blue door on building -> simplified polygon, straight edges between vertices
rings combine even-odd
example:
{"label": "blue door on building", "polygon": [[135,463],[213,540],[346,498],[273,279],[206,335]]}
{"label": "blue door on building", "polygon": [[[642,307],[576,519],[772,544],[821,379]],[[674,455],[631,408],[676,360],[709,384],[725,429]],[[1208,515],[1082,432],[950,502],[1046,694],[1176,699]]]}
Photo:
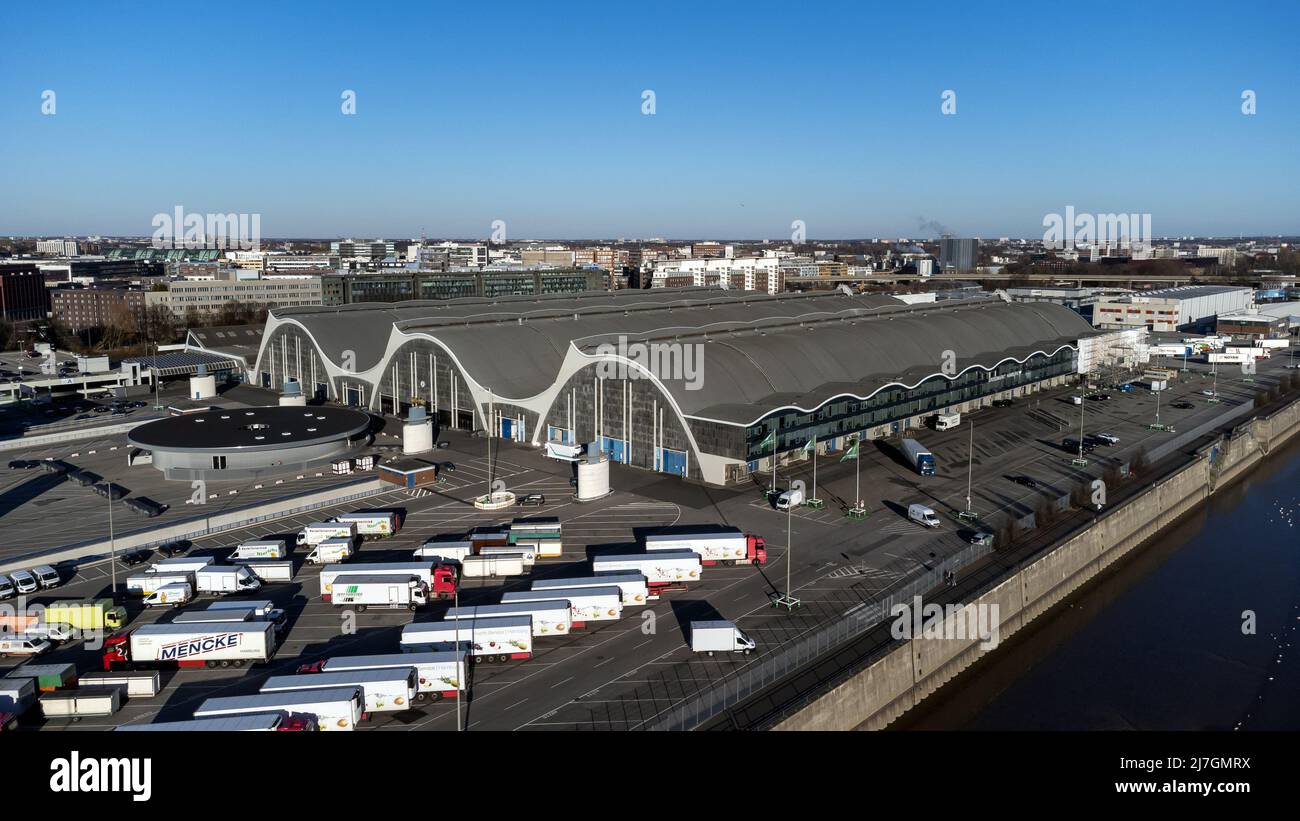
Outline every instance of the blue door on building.
{"label": "blue door on building", "polygon": [[687,453],[664,448],[662,451],[662,471],[685,477],[687,469]]}
{"label": "blue door on building", "polygon": [[601,444],[602,448],[608,455],[610,460],[621,463],[626,461],[626,445],[624,441],[608,437],[601,437]]}
{"label": "blue door on building", "polygon": [[501,437],[507,439],[513,439],[513,430],[514,420],[508,419],[501,419]]}
{"label": "blue door on building", "polygon": [[349,406],[361,406],[361,392],[359,388],[350,386],[346,390],[346,404]]}

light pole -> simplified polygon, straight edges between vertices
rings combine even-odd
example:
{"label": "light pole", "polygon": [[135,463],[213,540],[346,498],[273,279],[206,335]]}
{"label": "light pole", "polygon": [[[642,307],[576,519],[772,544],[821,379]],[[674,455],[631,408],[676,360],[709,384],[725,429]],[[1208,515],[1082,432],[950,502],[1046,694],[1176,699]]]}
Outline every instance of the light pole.
{"label": "light pole", "polygon": [[116,572],[117,568],[114,531],[112,512],[112,482],[110,481],[108,485],[108,491],[107,495],[108,503],[108,518],[110,542],[111,589],[111,596],[115,605],[118,601],[118,593],[116,577]]}
{"label": "light pole", "polygon": [[793,563],[792,548],[792,513],[794,505],[788,505],[787,510],[787,551],[786,555],[787,573],[785,593],[773,600],[773,606],[781,606],[786,608],[788,612],[800,606],[800,600],[792,596],[792,567]]}
{"label": "light pole", "polygon": [[[459,638],[459,623],[460,619],[456,619],[455,634],[455,646],[458,652],[463,652],[464,656],[460,662],[461,666],[456,693],[456,716],[457,732],[462,731],[461,692],[465,684],[464,680],[468,675],[469,655],[462,647]],[[461,578],[457,577],[453,594],[454,598],[454,607],[459,608],[458,598]]]}
{"label": "light pole", "polygon": [[973,455],[974,457],[973,444],[973,423],[970,423],[968,453],[968,484],[966,497],[966,508],[958,517],[970,521],[978,520],[978,515],[973,511],[972,504]]}

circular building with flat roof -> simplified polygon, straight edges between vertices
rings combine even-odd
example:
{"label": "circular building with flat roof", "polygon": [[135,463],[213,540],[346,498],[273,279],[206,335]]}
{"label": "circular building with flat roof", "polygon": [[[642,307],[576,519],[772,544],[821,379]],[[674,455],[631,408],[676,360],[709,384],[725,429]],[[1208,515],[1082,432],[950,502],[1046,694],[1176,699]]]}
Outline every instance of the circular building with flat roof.
{"label": "circular building with flat roof", "polygon": [[172,417],[147,423],[133,429],[127,437],[131,445],[151,452],[153,465],[169,479],[233,479],[251,476],[271,470],[286,471],[345,455],[370,440],[371,417],[365,412],[339,407],[270,406],[221,409]]}

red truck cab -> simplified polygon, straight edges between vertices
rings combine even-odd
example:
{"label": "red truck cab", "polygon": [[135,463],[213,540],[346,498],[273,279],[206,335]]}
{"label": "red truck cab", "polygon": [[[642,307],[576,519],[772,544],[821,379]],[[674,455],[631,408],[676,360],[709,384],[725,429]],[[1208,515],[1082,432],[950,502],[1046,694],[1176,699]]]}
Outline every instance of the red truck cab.
{"label": "red truck cab", "polygon": [[112,672],[116,666],[125,666],[130,664],[130,650],[128,641],[130,630],[123,630],[115,633],[104,639],[103,650],[101,656],[102,669],[106,672]]}
{"label": "red truck cab", "polygon": [[428,592],[430,599],[446,600],[454,597],[457,587],[457,572],[455,566],[448,564],[438,564],[433,569],[431,576],[431,582]]}
{"label": "red truck cab", "polygon": [[752,534],[746,534],[747,549],[746,554],[748,560],[753,563],[759,565],[766,564],[767,560],[767,556],[766,543],[763,537]]}

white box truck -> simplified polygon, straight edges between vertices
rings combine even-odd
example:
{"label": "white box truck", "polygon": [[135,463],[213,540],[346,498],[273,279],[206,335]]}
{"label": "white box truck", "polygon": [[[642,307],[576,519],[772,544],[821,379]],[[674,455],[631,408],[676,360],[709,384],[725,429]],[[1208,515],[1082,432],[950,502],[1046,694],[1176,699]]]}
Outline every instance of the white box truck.
{"label": "white box truck", "polygon": [[567,601],[570,609],[571,628],[583,628],[587,622],[620,620],[622,613],[622,591],[616,586],[599,587],[555,588],[551,589],[507,592],[501,596],[502,605],[520,602]]}
{"label": "white box truck", "polygon": [[338,576],[360,576],[364,575],[403,576],[424,582],[426,594],[430,600],[451,598],[455,591],[456,575],[454,566],[427,561],[413,562],[390,562],[347,565],[328,565],[320,571],[320,594],[326,602],[331,600],[334,582]]}
{"label": "white box truck", "polygon": [[497,662],[530,658],[532,649],[532,619],[527,616],[501,618],[460,619],[443,621],[410,623],[403,628],[400,640],[401,649],[406,653],[436,651],[443,652],[461,649],[466,650],[474,661]]}
{"label": "white box truck", "polygon": [[473,545],[470,541],[459,540],[453,541],[434,538],[427,540],[413,551],[413,559],[429,559],[460,563],[473,554]]}
{"label": "white box truck", "polygon": [[177,557],[158,561],[144,572],[162,575],[172,573],[193,573],[213,563],[212,557]]}
{"label": "white box truck", "polygon": [[351,522],[318,522],[306,525],[297,535],[296,541],[298,546],[316,546],[327,539],[336,538],[355,539],[357,533],[355,524]]}
{"label": "white box truck", "polygon": [[644,542],[645,550],[649,552],[667,551],[672,552],[690,551],[699,554],[703,566],[719,564],[735,565],[745,563],[762,564],[766,563],[766,546],[763,537],[743,532],[737,528],[714,528],[698,530],[681,530],[670,533],[646,535]]}
{"label": "white box truck", "polygon": [[961,419],[960,413],[939,413],[934,418],[934,429],[937,431],[945,431],[959,426]]}
{"label": "white box truck", "polygon": [[248,561],[243,564],[262,584],[287,583],[292,581],[294,574],[292,561]]}
{"label": "white box truck", "polygon": [[155,573],[147,572],[128,577],[125,585],[128,593],[143,596],[147,595],[163,587],[178,584],[182,584],[193,587],[195,575],[191,572],[183,572]]}
{"label": "white box truck", "polygon": [[337,576],[333,580],[331,602],[336,606],[353,607],[361,613],[370,608],[415,610],[427,604],[428,600],[425,584],[411,574],[385,575],[353,575],[345,574]]}
{"label": "white box truck", "polygon": [[357,685],[241,696],[211,698],[204,701],[194,712],[194,718],[198,719],[269,713],[286,713],[292,716],[314,716],[318,731],[352,731],[360,720],[364,708],[362,688]]}
{"label": "white box truck", "polygon": [[715,620],[717,621],[692,621],[689,626],[691,650],[695,652],[704,652],[711,656],[716,652],[734,652],[748,654],[756,649],[756,643],[730,621]]}
{"label": "white box truck", "polygon": [[702,573],[702,561],[700,555],[692,551],[671,551],[664,550],[635,554],[623,554],[596,556],[592,561],[593,572],[598,574],[612,572],[626,573],[635,572],[644,576],[653,595],[667,588],[700,580]]}
{"label": "white box truck", "polygon": [[461,561],[462,572],[465,578],[494,578],[518,576],[526,574],[529,569],[521,555],[517,554],[486,556],[469,556]]}
{"label": "white box truck", "polygon": [[195,573],[195,589],[198,594],[227,595],[255,592],[261,588],[261,581],[246,567],[242,565],[221,566],[217,565],[210,565]]}
{"label": "white box truck", "polygon": [[283,540],[256,540],[241,543],[227,558],[227,563],[240,563],[252,560],[283,560],[287,555],[286,545]]}
{"label": "white box truck", "polygon": [[348,560],[356,551],[355,537],[336,537],[326,539],[315,545],[305,560],[307,564],[317,565],[339,563]]}
{"label": "white box truck", "polygon": [[105,639],[102,655],[102,669],[108,673],[116,669],[142,669],[154,667],[235,667],[266,662],[272,657],[276,646],[274,624],[267,622],[220,622],[209,624],[146,624],[113,634]]}
{"label": "white box truck", "polygon": [[188,582],[172,582],[161,586],[144,596],[142,602],[145,607],[180,607],[193,599],[193,586]]}
{"label": "white box truck", "polygon": [[403,667],[414,667],[417,675],[416,701],[437,700],[456,697],[458,692],[464,693],[466,686],[465,666],[468,654],[463,650],[440,652],[421,652],[331,657],[301,666],[296,671],[300,674],[308,674]]}
{"label": "white box truck", "polygon": [[317,690],[324,688],[357,686],[363,688],[363,719],[376,712],[401,712],[411,709],[417,690],[417,673],[413,666],[401,667],[360,670],[349,670],[302,675],[275,676],[267,679],[260,689],[259,693],[275,693]]}
{"label": "white box truck", "polygon": [[397,514],[390,512],[355,512],[334,517],[333,521],[337,523],[351,523],[355,525],[357,534],[372,537],[384,537],[393,535],[400,529]]}
{"label": "white box truck", "polygon": [[532,633],[535,638],[556,635],[566,635],[570,632],[571,624],[570,609],[567,601],[535,601],[487,605],[451,607],[443,615],[444,620],[469,620],[519,616],[531,616]]}
{"label": "white box truck", "polygon": [[620,589],[623,605],[645,605],[651,598],[645,575],[638,573],[607,573],[597,575],[578,577],[568,577],[533,580],[532,590],[542,591],[569,588],[616,586]]}

